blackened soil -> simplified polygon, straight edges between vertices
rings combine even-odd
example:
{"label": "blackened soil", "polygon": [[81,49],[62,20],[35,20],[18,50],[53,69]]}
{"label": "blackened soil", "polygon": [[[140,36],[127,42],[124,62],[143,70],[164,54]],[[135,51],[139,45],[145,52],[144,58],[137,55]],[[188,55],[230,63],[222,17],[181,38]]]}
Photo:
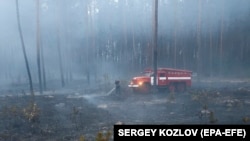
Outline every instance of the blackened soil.
{"label": "blackened soil", "polygon": [[[76,141],[83,137],[87,140],[95,140],[98,133],[103,133],[112,132],[114,124],[250,124],[250,86],[248,82],[223,82],[219,83],[211,82],[200,82],[198,83],[193,83],[193,87],[184,93],[171,93],[167,92],[144,94],[135,94],[123,87],[121,94],[109,93],[101,91],[89,92],[80,90],[64,91],[48,91],[43,94],[36,94],[34,100],[29,94],[21,93],[3,94],[0,98],[0,140],[13,141],[28,141],[32,140],[43,141],[56,141]],[[110,140],[113,140],[111,135]]]}

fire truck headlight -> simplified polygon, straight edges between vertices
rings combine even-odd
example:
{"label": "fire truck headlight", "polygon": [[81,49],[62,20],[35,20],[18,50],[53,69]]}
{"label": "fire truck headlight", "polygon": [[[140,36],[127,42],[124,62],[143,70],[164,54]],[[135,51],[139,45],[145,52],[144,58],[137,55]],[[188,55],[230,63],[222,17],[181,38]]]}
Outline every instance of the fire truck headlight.
{"label": "fire truck headlight", "polygon": [[140,86],[144,83],[140,82],[138,83],[139,85]]}

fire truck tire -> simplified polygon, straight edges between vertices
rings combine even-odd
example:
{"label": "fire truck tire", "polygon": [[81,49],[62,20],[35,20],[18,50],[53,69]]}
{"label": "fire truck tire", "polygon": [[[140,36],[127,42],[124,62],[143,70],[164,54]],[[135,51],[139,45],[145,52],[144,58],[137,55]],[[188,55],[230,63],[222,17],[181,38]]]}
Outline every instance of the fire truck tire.
{"label": "fire truck tire", "polygon": [[186,87],[185,83],[178,83],[177,86],[177,91],[180,92],[185,92],[186,88]]}
{"label": "fire truck tire", "polygon": [[168,88],[169,90],[169,92],[175,92],[175,90],[176,88],[174,84],[170,84]]}
{"label": "fire truck tire", "polygon": [[151,87],[149,83],[144,83],[143,86],[143,92],[145,93],[149,93],[151,89]]}

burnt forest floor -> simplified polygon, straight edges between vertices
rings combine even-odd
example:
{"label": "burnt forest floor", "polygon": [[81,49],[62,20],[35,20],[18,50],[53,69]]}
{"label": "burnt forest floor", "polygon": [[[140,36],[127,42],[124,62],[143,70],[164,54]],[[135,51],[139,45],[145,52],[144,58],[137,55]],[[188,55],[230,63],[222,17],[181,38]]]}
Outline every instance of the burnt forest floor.
{"label": "burnt forest floor", "polygon": [[113,125],[118,124],[250,124],[250,81],[227,81],[211,81],[193,82],[193,86],[184,93],[168,93],[168,92],[144,94],[134,94],[124,85],[122,85],[122,93],[118,95],[111,91],[112,85],[104,88],[99,86],[86,89],[87,87],[75,85],[62,89],[51,89],[43,92],[43,94],[36,93],[33,100],[31,95],[23,90],[19,89],[12,89],[13,86],[8,89],[2,90],[0,96],[0,141],[52,141],[78,141],[84,139],[88,141],[96,140],[98,133],[111,133],[108,140],[112,140]]}

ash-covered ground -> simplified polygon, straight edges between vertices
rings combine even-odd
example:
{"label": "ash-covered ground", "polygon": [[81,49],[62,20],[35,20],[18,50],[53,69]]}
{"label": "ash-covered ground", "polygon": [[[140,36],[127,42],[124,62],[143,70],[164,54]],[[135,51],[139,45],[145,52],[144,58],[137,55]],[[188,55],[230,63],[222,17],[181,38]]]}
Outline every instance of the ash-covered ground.
{"label": "ash-covered ground", "polygon": [[[13,141],[28,141],[32,140],[43,141],[77,141],[83,139],[89,141],[97,139],[97,133],[112,133],[114,124],[250,124],[250,81],[225,80],[225,81],[212,80],[210,81],[193,81],[193,86],[186,93],[171,93],[167,92],[144,94],[134,94],[127,87],[127,83],[122,83],[122,92],[119,96],[112,91],[113,85],[97,86],[88,87],[88,85],[75,84],[65,88],[47,90],[40,94],[36,91],[34,99],[26,91],[15,86],[8,87],[1,91],[0,103],[0,140]],[[112,141],[113,134],[108,138]]]}

